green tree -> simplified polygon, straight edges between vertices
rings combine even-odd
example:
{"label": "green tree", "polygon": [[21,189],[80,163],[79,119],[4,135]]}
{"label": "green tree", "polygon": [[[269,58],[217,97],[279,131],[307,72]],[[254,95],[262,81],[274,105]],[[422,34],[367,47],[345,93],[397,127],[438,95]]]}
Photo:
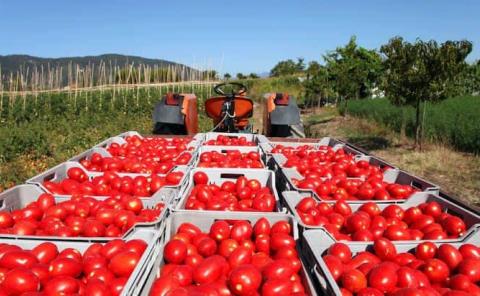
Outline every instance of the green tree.
{"label": "green tree", "polygon": [[305,66],[304,59],[302,58],[298,58],[296,62],[291,59],[285,60],[286,61],[281,61],[274,66],[270,72],[270,76],[272,77],[276,77],[290,75],[303,72],[305,70]]}
{"label": "green tree", "polygon": [[328,69],[324,66],[320,65],[317,61],[311,61],[306,70],[306,78],[303,84],[305,91],[305,96],[306,100],[305,102],[307,106],[314,106],[315,102],[318,106],[322,106],[321,102],[322,100],[326,101],[333,93],[332,85],[329,78]]}
{"label": "green tree", "polygon": [[465,69],[466,65],[465,59],[472,50],[472,43],[468,41],[448,41],[440,45],[435,40],[423,41],[418,39],[413,43],[406,42],[400,37],[394,37],[386,44],[381,47],[380,51],[384,56],[383,64],[385,71],[383,88],[392,103],[398,105],[412,105],[416,109],[415,126],[415,145],[421,149],[422,139],[422,123],[420,119],[420,108],[421,102],[429,101],[434,102],[445,99],[455,91],[455,80],[461,72]]}
{"label": "green tree", "polygon": [[372,90],[378,83],[382,69],[381,56],[374,50],[369,50],[357,45],[355,36],[354,35],[344,47],[340,47],[324,56],[329,75],[333,83],[333,87],[340,99],[344,101],[346,106],[348,100],[354,98],[365,98],[370,96]]}
{"label": "green tree", "polygon": [[231,74],[227,73],[226,72],[223,76],[224,80],[230,80],[231,78]]}
{"label": "green tree", "polygon": [[255,73],[250,73],[248,76],[248,78],[253,79],[257,79],[260,77]]}
{"label": "green tree", "polygon": [[240,73],[237,73],[236,76],[237,79],[242,80],[247,78],[244,74]]}

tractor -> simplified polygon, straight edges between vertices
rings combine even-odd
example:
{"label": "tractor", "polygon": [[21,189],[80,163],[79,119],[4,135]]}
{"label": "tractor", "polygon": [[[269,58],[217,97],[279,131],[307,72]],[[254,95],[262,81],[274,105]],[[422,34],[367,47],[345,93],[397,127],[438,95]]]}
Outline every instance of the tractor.
{"label": "tractor", "polygon": [[[215,85],[213,89],[217,96],[209,98],[205,102],[205,111],[207,116],[212,119],[214,128],[210,131],[216,132],[237,133],[253,133],[253,126],[249,120],[253,115],[254,109],[254,102],[246,96],[247,88],[244,84],[236,82],[228,82]],[[154,127],[153,134],[169,134],[192,135],[198,131],[198,122],[197,99],[194,94],[178,94],[168,93],[157,103],[153,115]],[[272,93],[264,95],[263,133],[269,137],[304,137],[303,127],[300,117],[300,112],[295,98],[285,93]]]}

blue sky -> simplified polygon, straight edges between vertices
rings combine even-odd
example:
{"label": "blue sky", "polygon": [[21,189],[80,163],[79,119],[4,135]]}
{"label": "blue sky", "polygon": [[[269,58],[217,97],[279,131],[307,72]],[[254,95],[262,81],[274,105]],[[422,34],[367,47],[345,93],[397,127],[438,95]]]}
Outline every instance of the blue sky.
{"label": "blue sky", "polygon": [[105,53],[118,53],[165,59],[203,67],[208,66],[214,67],[223,72],[267,72],[281,59],[303,57],[307,60],[319,60],[326,51],[346,43],[351,35],[356,35],[360,45],[370,48],[377,48],[396,34],[411,40],[418,38],[442,41],[449,39],[467,39],[474,42],[474,50],[468,60],[480,59],[480,0],[402,0],[398,1],[374,0],[329,1],[325,0],[267,1],[258,0],[230,1],[193,0],[189,1],[139,1],[127,0],[117,1],[91,0],[26,1],[0,0],[0,55],[19,53],[48,57],[95,55]]}

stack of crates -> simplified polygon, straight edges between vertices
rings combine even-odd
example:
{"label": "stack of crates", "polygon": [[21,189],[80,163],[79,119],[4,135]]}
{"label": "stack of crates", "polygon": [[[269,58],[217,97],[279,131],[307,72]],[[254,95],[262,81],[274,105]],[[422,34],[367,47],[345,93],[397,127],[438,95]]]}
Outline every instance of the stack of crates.
{"label": "stack of crates", "polygon": [[[149,180],[155,175],[161,185],[147,196],[138,196],[144,209],[162,209],[152,221],[137,221],[115,237],[58,236],[37,233],[12,234],[5,231],[0,231],[0,243],[16,245],[25,249],[31,249],[43,241],[55,243],[59,249],[74,248],[82,252],[95,243],[105,243],[118,238],[123,240],[142,239],[148,246],[120,295],[148,295],[165,264],[163,253],[164,247],[176,233],[181,223],[191,223],[206,233],[214,222],[220,220],[232,221],[245,220],[253,224],[263,217],[272,224],[279,221],[286,221],[291,227],[297,250],[302,265],[300,273],[305,292],[310,295],[342,295],[341,290],[322,258],[330,247],[339,241],[326,227],[305,223],[296,207],[306,198],[311,198],[316,202],[334,206],[337,201],[324,199],[316,190],[299,185],[305,177],[298,168],[289,164],[289,153],[302,151],[306,153],[330,150],[348,155],[353,163],[363,161],[380,169],[382,181],[387,183],[409,185],[416,191],[406,199],[396,200],[346,200],[353,213],[368,203],[375,203],[381,211],[394,204],[405,211],[426,202],[437,202],[444,212],[460,217],[466,224],[468,230],[459,237],[433,241],[438,245],[448,242],[457,247],[465,243],[479,243],[480,214],[475,208],[469,207],[442,193],[437,185],[409,173],[348,143],[328,137],[310,141],[271,141],[262,135],[250,134],[201,133],[191,137],[149,137],[130,131],[107,139],[82,153],[28,180],[25,184],[14,187],[0,194],[1,211],[16,212],[27,207],[45,194],[51,194],[57,204],[85,196],[99,201],[108,202],[122,196],[103,192],[90,192],[88,187],[72,190],[62,190],[71,169],[83,173],[92,184],[113,177],[110,170],[115,169],[118,179]],[[274,206],[268,213],[248,208],[227,208],[208,203],[195,207],[190,197],[197,191],[194,177],[196,173],[202,173],[208,177],[208,184],[215,184],[219,188],[226,182],[234,183],[241,177],[257,180],[262,187],[267,187],[274,199]],[[243,156],[253,153],[258,156],[258,168],[248,167],[247,163],[237,162],[236,167],[226,167],[220,162],[214,162],[213,166],[204,162],[208,155],[229,156],[231,152]],[[372,241],[347,243],[353,253],[372,249]],[[398,251],[411,251],[422,241],[394,241]],[[166,183],[169,177],[174,175],[176,183]],[[323,176],[321,182],[331,180],[334,176]],[[135,165],[128,165],[131,160]]]}

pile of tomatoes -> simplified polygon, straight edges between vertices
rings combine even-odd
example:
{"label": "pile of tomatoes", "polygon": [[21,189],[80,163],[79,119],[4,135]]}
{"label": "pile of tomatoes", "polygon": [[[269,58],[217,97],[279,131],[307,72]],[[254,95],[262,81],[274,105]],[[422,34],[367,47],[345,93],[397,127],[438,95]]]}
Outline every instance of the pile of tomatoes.
{"label": "pile of tomatoes", "polygon": [[114,172],[104,172],[102,175],[93,177],[90,181],[88,174],[84,172],[81,168],[74,167],[67,170],[67,177],[59,182],[47,181],[43,181],[43,186],[52,193],[56,194],[65,195],[80,194],[98,196],[110,196],[118,194],[126,194],[143,197],[150,197],[162,187],[167,185],[174,186],[179,184],[183,177],[184,173],[180,171],[171,172],[163,176],[152,174],[148,176],[138,175],[133,177],[128,175],[122,176]]}
{"label": "pile of tomatoes", "polygon": [[171,156],[171,160],[180,153],[187,150],[187,144],[192,140],[189,138],[143,138],[136,136],[130,136],[125,138],[127,143],[123,144],[113,143],[107,147],[107,151],[113,156],[129,157],[133,156],[140,157],[161,157],[166,154]]}
{"label": "pile of tomatoes", "polygon": [[213,168],[262,168],[264,167],[260,159],[260,153],[252,151],[246,153],[242,153],[238,150],[229,150],[224,153],[213,151],[205,152],[201,153],[199,162],[196,167]]}
{"label": "pile of tomatoes", "polygon": [[55,236],[68,237],[119,237],[132,227],[135,223],[155,221],[166,206],[162,203],[158,203],[153,209],[146,209],[139,198],[126,195],[119,195],[100,201],[93,198],[79,195],[73,196],[69,199],[61,202],[56,202],[54,196],[50,194],[42,194],[36,201],[32,202],[22,209],[15,210],[10,213],[5,211],[0,212],[0,233],[19,235]]}
{"label": "pile of tomatoes", "polygon": [[236,137],[238,136],[231,136],[233,137],[223,135],[219,135],[216,139],[212,139],[205,142],[204,145],[226,146],[257,146],[257,144],[253,141],[248,141],[246,137],[242,136]]}
{"label": "pile of tomatoes", "polygon": [[140,157],[136,156],[122,157],[115,156],[113,157],[105,157],[98,153],[93,153],[90,158],[81,160],[79,163],[89,171],[98,172],[104,172],[109,171],[123,173],[154,174],[165,174],[178,165],[187,165],[193,156],[188,152],[184,152],[179,155],[172,156],[171,154],[166,153],[158,157]]}
{"label": "pile of tomatoes", "polygon": [[322,226],[339,240],[371,241],[381,237],[385,237],[391,240],[435,240],[457,238],[463,235],[466,230],[465,222],[460,218],[444,211],[439,203],[435,201],[426,202],[406,209],[394,204],[386,206],[382,211],[377,204],[370,202],[363,204],[355,213],[344,199],[333,203],[319,202],[309,196],[299,202],[296,207],[297,212],[302,222],[308,225]]}
{"label": "pile of tomatoes", "polygon": [[25,250],[16,245],[0,244],[0,296],[13,295],[40,295],[47,296],[70,295],[119,295],[123,289],[148,245],[142,240],[131,240],[126,242],[121,240],[113,240],[103,245],[98,243],[91,244],[83,254],[78,250],[71,248],[67,248],[60,251],[55,243],[45,242],[39,244],[31,250]]}
{"label": "pile of tomatoes", "polygon": [[383,181],[383,175],[381,174],[375,177],[371,177],[364,181],[361,179],[350,179],[343,177],[336,177],[325,180],[319,177],[318,178],[308,177],[302,180],[292,180],[293,184],[297,187],[301,189],[314,191],[321,200],[339,200],[343,199],[348,200],[400,200],[407,199],[413,194],[419,190],[407,184],[389,183]]}
{"label": "pile of tomatoes", "polygon": [[271,212],[275,211],[277,206],[275,197],[270,188],[261,185],[259,181],[255,179],[248,179],[243,176],[237,178],[235,182],[231,181],[226,181],[221,184],[209,184],[208,175],[204,172],[200,171],[194,173],[193,178],[195,185],[189,194],[185,205],[185,209],[192,210],[236,211],[250,211]]}
{"label": "pile of tomatoes", "polygon": [[480,248],[471,244],[463,244],[459,247],[448,244],[443,244],[438,247],[430,242],[421,243],[411,252],[399,253],[393,243],[386,239],[382,238],[376,240],[371,251],[363,251],[353,255],[348,246],[342,243],[337,243],[331,246],[322,258],[334,279],[338,284],[343,295],[379,296],[385,294],[395,296],[434,296],[438,295],[457,296],[480,295],[480,288],[477,284],[480,280]]}
{"label": "pile of tomatoes", "polygon": [[299,272],[302,267],[295,246],[295,241],[292,235],[292,227],[287,221],[281,221],[271,225],[267,219],[261,218],[253,226],[247,221],[242,220],[232,221],[219,220],[212,224],[208,233],[204,233],[196,226],[190,223],[182,223],[176,233],[165,246],[163,255],[165,263],[160,272],[160,277],[154,282],[149,296],[168,295],[259,295],[267,296],[280,295],[306,295]]}
{"label": "pile of tomatoes", "polygon": [[271,153],[273,153],[278,154],[278,153],[286,155],[290,155],[294,153],[299,150],[305,151],[306,150],[328,149],[327,146],[322,146],[318,148],[310,144],[301,145],[297,146],[285,146],[281,144],[275,144],[271,151]]}

